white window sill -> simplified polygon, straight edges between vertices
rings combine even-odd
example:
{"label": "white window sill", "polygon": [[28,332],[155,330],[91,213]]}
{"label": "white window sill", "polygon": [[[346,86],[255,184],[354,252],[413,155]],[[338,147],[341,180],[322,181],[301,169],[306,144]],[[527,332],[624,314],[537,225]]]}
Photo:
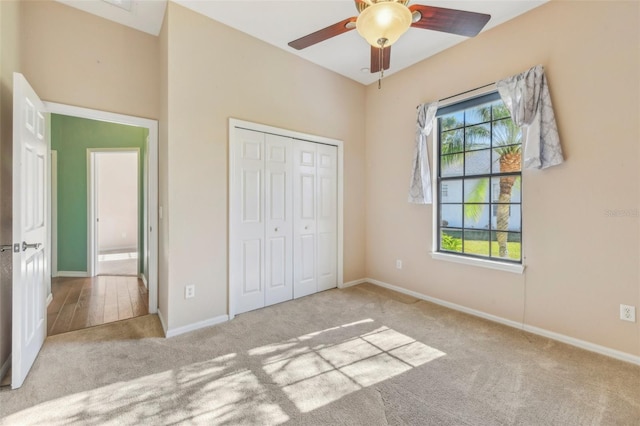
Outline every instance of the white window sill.
{"label": "white window sill", "polygon": [[476,258],[461,256],[439,252],[431,252],[432,259],[442,260],[457,263],[481,267],[498,270],[519,274],[523,274],[525,267],[524,265]]}

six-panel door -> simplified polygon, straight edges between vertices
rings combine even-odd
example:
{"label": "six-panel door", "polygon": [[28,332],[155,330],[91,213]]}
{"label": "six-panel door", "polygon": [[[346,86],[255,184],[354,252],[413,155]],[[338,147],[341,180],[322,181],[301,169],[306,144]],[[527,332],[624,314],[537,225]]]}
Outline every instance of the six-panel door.
{"label": "six-panel door", "polygon": [[266,217],[265,236],[265,291],[265,306],[293,299],[293,252],[292,189],[292,139],[280,136],[265,134],[265,213]]}
{"label": "six-panel door", "polygon": [[13,172],[13,240],[14,244],[12,282],[13,311],[12,318],[12,388],[18,388],[22,385],[42,346],[46,336],[46,301],[50,278],[47,240],[48,226],[46,179],[49,169],[48,164],[47,127],[44,105],[22,74],[14,73]]}

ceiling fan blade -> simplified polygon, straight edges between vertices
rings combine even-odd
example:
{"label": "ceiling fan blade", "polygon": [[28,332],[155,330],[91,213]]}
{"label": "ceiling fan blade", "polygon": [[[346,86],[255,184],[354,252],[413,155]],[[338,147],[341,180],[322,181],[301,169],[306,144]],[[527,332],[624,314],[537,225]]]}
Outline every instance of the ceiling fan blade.
{"label": "ceiling fan blade", "polygon": [[490,15],[480,13],[415,4],[408,7],[415,17],[416,13],[420,14],[419,19],[410,26],[419,28],[450,33],[470,37],[477,35],[485,26],[491,17]]}
{"label": "ceiling fan blade", "polygon": [[355,29],[356,17],[351,17],[325,28],[312,33],[288,43],[289,46],[298,50],[303,49],[336,36]]}
{"label": "ceiling fan blade", "polygon": [[390,54],[391,46],[388,46],[383,49],[371,46],[371,54],[370,73],[376,73],[380,71],[380,55],[383,54],[382,63],[384,71],[390,68]]}

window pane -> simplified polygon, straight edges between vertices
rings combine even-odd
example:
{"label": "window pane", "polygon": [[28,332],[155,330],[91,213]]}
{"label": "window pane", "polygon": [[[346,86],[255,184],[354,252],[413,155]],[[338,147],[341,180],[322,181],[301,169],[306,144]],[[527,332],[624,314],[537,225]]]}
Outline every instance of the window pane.
{"label": "window pane", "polygon": [[491,142],[491,126],[487,123],[464,128],[466,137],[465,142],[465,150],[471,150],[486,149],[490,148]]}
{"label": "window pane", "polygon": [[440,174],[442,177],[463,176],[463,154],[453,154],[451,155],[443,155],[441,158],[441,169]]}
{"label": "window pane", "polygon": [[468,126],[475,124],[491,121],[491,104],[484,104],[473,108],[467,109],[465,112],[465,125]]}
{"label": "window pane", "polygon": [[464,207],[465,223],[464,221],[465,228],[478,229],[484,229],[488,230],[489,226],[490,212],[491,212],[489,204],[465,204]]}
{"label": "window pane", "polygon": [[502,101],[500,100],[501,101],[497,101],[492,104],[493,115],[493,119],[495,120],[500,118],[509,117],[510,115],[509,111],[508,110]]}
{"label": "window pane", "polygon": [[440,204],[440,218],[442,227],[452,227],[461,228],[463,223],[462,222],[462,210],[463,212],[462,204]]}
{"label": "window pane", "polygon": [[450,130],[451,129],[458,128],[463,126],[464,116],[464,111],[459,111],[454,113],[442,116],[440,119],[440,126],[442,131]]}
{"label": "window pane", "polygon": [[514,231],[521,232],[521,206],[518,204],[494,204],[491,206],[492,214],[492,229],[500,231]]}
{"label": "window pane", "polygon": [[489,250],[490,246],[489,239],[491,233],[488,231],[470,231],[464,230],[464,253],[483,256],[489,256]]}
{"label": "window pane", "polygon": [[446,229],[442,229],[441,232],[440,249],[444,251],[458,252],[462,252],[462,241],[461,236],[462,232],[454,230]]}
{"label": "window pane", "polygon": [[493,143],[494,147],[498,146],[520,144],[522,139],[522,131],[514,124],[510,118],[496,121],[493,124]]}
{"label": "window pane", "polygon": [[508,232],[492,232],[491,245],[491,255],[493,258],[514,260],[517,261],[521,261],[521,234]]}
{"label": "window pane", "polygon": [[489,174],[491,170],[490,155],[491,150],[483,150],[479,151],[473,151],[465,153],[465,175]]}
{"label": "window pane", "polygon": [[489,203],[489,178],[476,178],[472,179],[464,179],[464,203]]}
{"label": "window pane", "polygon": [[442,156],[443,155],[461,152],[464,150],[464,129],[459,129],[441,133],[441,148],[440,152]]}
{"label": "window pane", "polygon": [[[521,203],[521,176],[505,176],[503,177],[491,179],[491,198],[492,202],[515,203]],[[500,192],[504,190],[504,193]]]}
{"label": "window pane", "polygon": [[441,203],[462,203],[462,179],[456,179],[454,180],[448,180],[441,182],[440,199]]}
{"label": "window pane", "polygon": [[493,149],[493,158],[492,173],[502,173],[517,172],[521,171],[521,145],[512,145]]}

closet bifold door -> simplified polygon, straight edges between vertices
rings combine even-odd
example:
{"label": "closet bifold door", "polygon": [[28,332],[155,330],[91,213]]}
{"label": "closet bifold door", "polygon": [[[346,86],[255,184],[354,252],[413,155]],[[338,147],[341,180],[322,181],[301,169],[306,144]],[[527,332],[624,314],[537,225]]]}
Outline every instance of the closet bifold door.
{"label": "closet bifold door", "polygon": [[317,231],[317,292],[337,287],[337,146],[317,144],[317,217],[316,225]]}
{"label": "closet bifold door", "polygon": [[236,313],[242,313],[265,306],[264,263],[265,230],[264,209],[264,172],[265,164],[264,157],[265,137],[263,133],[236,128],[236,142],[233,147],[234,168],[233,166],[234,182],[232,204],[234,215],[230,218],[233,234],[229,236],[233,242],[232,246],[230,270],[231,288],[235,291]]}
{"label": "closet bifold door", "polygon": [[337,213],[336,209],[337,181],[337,147],[302,141],[296,141],[294,145],[294,176],[293,180],[294,204],[294,299],[337,286]]}
{"label": "closet bifold door", "polygon": [[292,139],[267,133],[265,141],[265,283],[265,305],[270,305],[293,299],[293,235],[292,174],[293,166]]}

